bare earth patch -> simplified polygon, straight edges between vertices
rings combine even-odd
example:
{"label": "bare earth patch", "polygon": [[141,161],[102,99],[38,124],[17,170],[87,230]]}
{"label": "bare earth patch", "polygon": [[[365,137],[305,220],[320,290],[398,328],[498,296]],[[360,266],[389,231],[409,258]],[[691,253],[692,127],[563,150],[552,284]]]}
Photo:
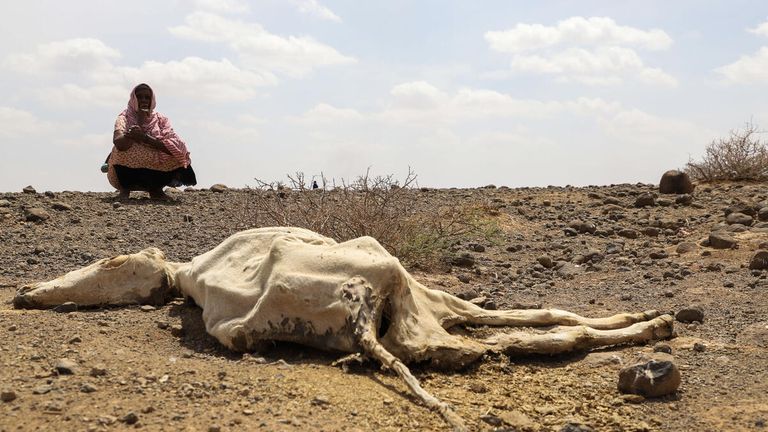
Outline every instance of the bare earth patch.
{"label": "bare earth patch", "polygon": [[[695,305],[704,312],[704,323],[674,323],[679,337],[667,342],[682,373],[682,384],[676,395],[638,401],[617,391],[618,370],[653,351],[653,346],[615,347],[567,356],[512,358],[492,355],[459,372],[444,372],[418,366],[411,367],[427,391],[453,405],[472,430],[558,431],[571,421],[601,431],[765,430],[768,425],[768,272],[748,269],[750,259],[768,240],[758,216],[746,231],[733,233],[738,249],[713,249],[702,244],[716,224],[724,224],[726,208],[766,206],[765,184],[698,187],[691,205],[675,204],[675,196],[661,196],[655,207],[634,207],[638,194],[654,191],[646,185],[575,188],[416,190],[425,204],[490,205],[505,236],[495,243],[478,239],[454,245],[445,255],[467,253],[474,258],[474,266],[412,271],[423,284],[457,294],[470,291],[503,309],[517,303],[564,309],[592,317],[652,309],[673,313]],[[202,191],[174,193],[175,203],[161,203],[140,199],[113,206],[113,194],[64,192],[54,194],[0,194],[0,392],[0,430],[105,430],[141,426],[146,430],[446,430],[443,419],[416,403],[401,380],[372,363],[350,366],[346,372],[330,364],[340,356],[282,342],[266,352],[241,355],[227,350],[205,333],[199,308],[180,299],[158,309],[125,308],[81,310],[69,313],[14,310],[10,302],[17,287],[33,281],[48,280],[98,259],[155,246],[165,251],[170,260],[183,261],[207,251],[244,226],[240,225],[250,191],[232,190],[221,193]],[[27,208],[43,208],[51,217],[43,222],[25,222]],[[75,362],[74,374],[58,373],[55,366],[63,358]],[[543,255],[568,264],[546,268],[536,260]],[[568,230],[576,221],[594,224],[595,232]],[[693,242],[693,251],[677,253],[683,242]],[[636,238],[620,235],[622,228],[638,231]],[[497,329],[471,328],[466,331],[490,334]]]}

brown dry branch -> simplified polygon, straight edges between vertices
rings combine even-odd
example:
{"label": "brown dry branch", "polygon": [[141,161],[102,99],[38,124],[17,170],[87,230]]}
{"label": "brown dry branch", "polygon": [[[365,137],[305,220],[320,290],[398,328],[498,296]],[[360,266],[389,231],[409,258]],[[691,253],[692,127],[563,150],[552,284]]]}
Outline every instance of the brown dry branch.
{"label": "brown dry branch", "polygon": [[728,137],[714,140],[707,146],[701,161],[690,160],[687,164],[685,170],[694,181],[702,181],[707,182],[728,180],[735,181],[753,180],[758,181],[768,179],[768,148],[758,135],[762,132],[752,122],[748,122],[743,129],[732,130]]}
{"label": "brown dry branch", "polygon": [[426,206],[416,181],[417,175],[410,169],[401,182],[392,175],[380,176],[370,176],[370,170],[353,180],[330,181],[321,173],[318,189],[311,189],[305,175],[300,172],[288,176],[288,182],[266,182],[258,179],[243,203],[240,220],[237,226],[258,227],[274,225],[303,227],[340,241],[366,236],[374,237],[390,252],[408,266],[431,267],[439,262],[441,253],[458,240],[474,237],[489,237],[501,231],[494,228],[492,221],[481,209],[467,206]]}

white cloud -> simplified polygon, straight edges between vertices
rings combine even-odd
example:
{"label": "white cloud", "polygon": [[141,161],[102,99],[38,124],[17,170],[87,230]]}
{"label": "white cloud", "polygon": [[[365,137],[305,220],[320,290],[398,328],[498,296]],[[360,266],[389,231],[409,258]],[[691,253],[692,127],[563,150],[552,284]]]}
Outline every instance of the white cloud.
{"label": "white cloud", "polygon": [[0,106],[0,138],[5,139],[15,139],[34,136],[43,136],[60,129],[62,131],[69,129],[72,125],[64,128],[64,125],[53,122],[42,120],[30,112],[12,107],[4,106]]}
{"label": "white cloud", "polygon": [[739,84],[762,83],[768,82],[768,47],[761,47],[755,54],[742,56],[736,61],[730,64],[715,69],[715,71],[723,76],[727,82]]}
{"label": "white cloud", "polygon": [[562,81],[575,81],[587,84],[613,84],[622,82],[622,76],[627,75],[634,76],[649,84],[661,84],[673,86],[677,84],[676,80],[659,69],[646,67],[638,54],[632,49],[614,46],[608,46],[589,50],[578,48],[572,48],[548,56],[532,55],[515,55],[511,62],[511,69],[516,72],[549,74],[558,76]]}
{"label": "white cloud", "polygon": [[296,6],[299,12],[317,17],[321,19],[337,22],[342,22],[341,18],[328,8],[322,5],[316,0],[294,0],[293,2]]}
{"label": "white cloud", "polygon": [[80,73],[88,75],[111,66],[111,62],[121,56],[119,51],[108,46],[98,39],[88,38],[78,38],[48,43],[39,45],[33,53],[23,54],[11,54],[4,61],[5,66],[22,73],[45,74]]}
{"label": "white cloud", "polygon": [[667,33],[659,29],[653,29],[646,31],[631,27],[617,25],[613,19],[606,17],[572,17],[558,22],[556,26],[547,26],[540,24],[531,24],[519,23],[512,29],[501,31],[490,31],[485,33],[485,38],[493,50],[501,52],[514,53],[551,47],[557,45],[632,45],[651,50],[664,50],[671,46],[672,40]]}
{"label": "white cloud", "polygon": [[208,10],[213,12],[224,13],[244,13],[249,11],[249,7],[246,1],[240,0],[195,0],[195,5],[200,9]]}
{"label": "white cloud", "polygon": [[749,29],[748,31],[755,34],[763,36],[768,36],[768,21],[762,23],[755,28],[753,29]]}
{"label": "white cloud", "polygon": [[185,25],[169,28],[170,32],[178,37],[191,40],[225,43],[239,55],[244,67],[255,70],[262,70],[280,72],[292,76],[302,76],[319,67],[352,63],[355,59],[343,55],[332,47],[316,41],[308,36],[280,36],[270,33],[258,24],[229,19],[213,14],[202,12],[197,12],[186,16]]}
{"label": "white cloud", "polygon": [[129,84],[123,85],[98,85],[87,87],[71,84],[64,84],[58,86],[43,88],[38,91],[37,95],[40,100],[47,105],[56,107],[93,106],[116,107],[126,102],[130,89]]}
{"label": "white cloud", "polygon": [[[611,18],[595,17],[589,18],[573,17],[559,22],[556,26],[547,26],[540,24],[518,24],[511,30],[486,32],[485,37],[491,49],[500,52],[513,54],[510,64],[510,72],[551,75],[557,82],[576,82],[589,85],[612,85],[623,83],[628,77],[648,84],[675,86],[678,81],[658,68],[647,67],[634,47],[651,50],[667,49],[673,41],[663,30],[654,29],[646,31],[626,26],[619,26]],[[485,77],[498,79],[512,77],[503,71],[484,73]]]}

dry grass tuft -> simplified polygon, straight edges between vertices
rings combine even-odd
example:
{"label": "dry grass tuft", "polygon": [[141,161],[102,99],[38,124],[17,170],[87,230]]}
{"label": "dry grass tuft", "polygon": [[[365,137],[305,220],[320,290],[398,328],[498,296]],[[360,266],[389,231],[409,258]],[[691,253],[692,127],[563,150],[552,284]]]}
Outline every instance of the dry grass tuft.
{"label": "dry grass tuft", "polygon": [[401,182],[392,176],[371,176],[369,171],[351,181],[341,180],[340,185],[321,176],[318,189],[311,189],[303,173],[288,175],[288,182],[266,182],[256,179],[257,185],[251,189],[246,202],[242,203],[242,218],[239,225],[245,228],[265,226],[294,226],[306,228],[340,241],[344,241],[362,236],[373,236],[391,253],[399,258],[407,267],[431,268],[441,263],[444,253],[454,244],[463,240],[482,239],[494,242],[503,234],[492,212],[482,206],[456,205],[431,205],[425,197],[425,191],[417,187],[415,174],[411,169]]}
{"label": "dry grass tuft", "polygon": [[753,123],[748,122],[743,129],[731,130],[730,136],[712,141],[706,148],[705,153],[701,161],[688,161],[685,170],[693,181],[709,182],[726,180],[735,181],[742,181],[746,180],[759,181],[768,179],[768,147],[758,136],[761,132]]}

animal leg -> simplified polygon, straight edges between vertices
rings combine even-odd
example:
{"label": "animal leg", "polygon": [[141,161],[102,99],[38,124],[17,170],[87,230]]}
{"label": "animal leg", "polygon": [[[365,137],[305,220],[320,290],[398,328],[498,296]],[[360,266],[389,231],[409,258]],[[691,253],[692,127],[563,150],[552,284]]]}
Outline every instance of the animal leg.
{"label": "animal leg", "polygon": [[458,432],[466,431],[467,429],[462,420],[450,405],[441,401],[422,388],[417,378],[413,376],[406,365],[383,347],[377,338],[376,324],[381,318],[375,315],[381,310],[381,304],[384,299],[376,294],[363,278],[354,278],[344,284],[342,290],[342,299],[348,302],[351,310],[354,322],[354,334],[365,355],[378,360],[385,367],[394,370],[401,379],[403,379],[413,394],[417,397],[429,408],[438,412],[451,427]]}
{"label": "animal leg", "polygon": [[662,315],[654,309],[638,313],[620,313],[609,317],[599,318],[587,318],[571,312],[555,309],[523,309],[501,310],[488,310],[444,292],[436,290],[423,290],[424,301],[430,304],[430,310],[436,314],[442,325],[446,329],[458,324],[467,324],[500,326],[533,327],[558,325],[569,326],[584,326],[596,329],[614,329],[623,328],[639,322],[647,321]]}
{"label": "animal leg", "polygon": [[674,319],[669,315],[663,315],[650,320],[637,323],[625,328],[608,330],[600,330],[584,326],[579,326],[565,330],[561,330],[542,334],[530,334],[518,333],[497,335],[483,341],[490,346],[491,351],[503,352],[509,355],[518,354],[557,354],[603,346],[631,343],[645,343],[652,340],[671,338]]}

